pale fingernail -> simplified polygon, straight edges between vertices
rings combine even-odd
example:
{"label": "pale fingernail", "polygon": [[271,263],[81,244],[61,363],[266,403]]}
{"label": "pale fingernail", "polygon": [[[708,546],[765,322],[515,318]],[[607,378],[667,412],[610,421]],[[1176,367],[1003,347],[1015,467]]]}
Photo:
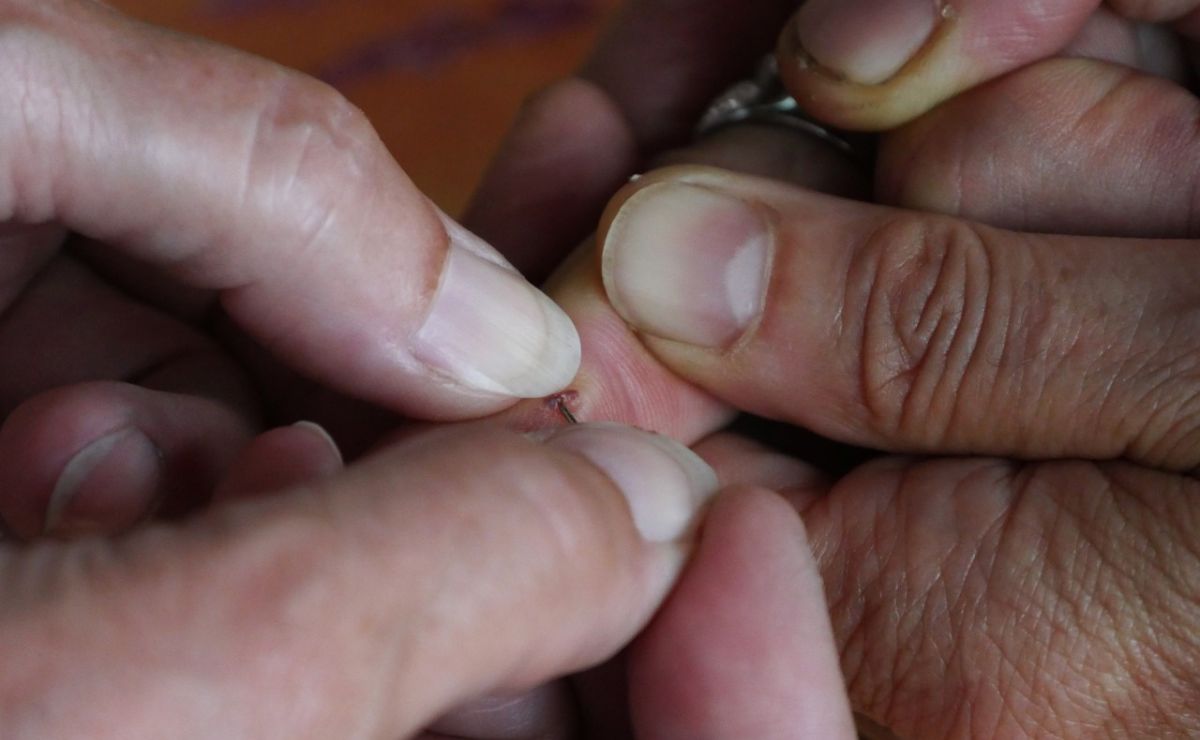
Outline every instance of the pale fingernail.
{"label": "pale fingernail", "polygon": [[718,490],[718,479],[711,467],[686,447],[668,438],[617,424],[593,423],[556,430],[546,441],[547,445],[570,450],[584,457],[599,468],[611,479],[627,500],[635,524],[645,541],[655,543],[669,543],[686,539],[692,532],[702,509]]}
{"label": "pale fingernail", "polygon": [[152,508],[158,498],[162,468],[162,453],[142,432],[134,428],[124,428],[110,433],[90,443],[75,454],[62,470],[49,499],[44,521],[44,533],[52,535],[78,535],[98,531],[118,531],[137,522]]}
{"label": "pale fingernail", "polygon": [[337,443],[329,432],[323,427],[315,422],[305,421],[300,421],[293,424],[293,427],[303,430],[318,438],[328,447],[330,454],[330,459],[336,463],[335,467],[340,468],[344,465],[344,458]]}
{"label": "pale fingernail", "polygon": [[795,27],[800,45],[811,58],[826,69],[856,83],[869,85],[882,83],[894,76],[911,59],[930,37],[941,14],[934,0],[808,0],[796,16]]}
{"label": "pale fingernail", "polygon": [[578,372],[581,354],[580,340],[572,322],[558,306],[473,235],[456,226],[450,228],[451,241],[440,281],[424,324],[415,337],[414,356],[438,374],[463,387],[478,392],[509,397],[528,398],[547,396],[567,386]]}
{"label": "pale fingernail", "polygon": [[669,182],[649,186],[631,196],[617,213],[608,230],[603,248],[603,280],[609,299],[623,318],[646,334],[703,347],[720,348],[737,341],[762,313],[769,280],[772,232],[760,208],[732,196],[704,187]]}

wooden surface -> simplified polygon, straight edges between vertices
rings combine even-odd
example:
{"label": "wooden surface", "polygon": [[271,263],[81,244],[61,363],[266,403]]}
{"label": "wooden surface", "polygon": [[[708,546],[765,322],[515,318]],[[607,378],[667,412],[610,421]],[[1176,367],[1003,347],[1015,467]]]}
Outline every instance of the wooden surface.
{"label": "wooden surface", "polygon": [[534,90],[569,73],[586,52],[617,0],[108,0],[113,5],[136,17],[239,47],[322,78],[337,87],[366,112],[401,165],[424,191],[452,214],[460,210],[523,98]]}

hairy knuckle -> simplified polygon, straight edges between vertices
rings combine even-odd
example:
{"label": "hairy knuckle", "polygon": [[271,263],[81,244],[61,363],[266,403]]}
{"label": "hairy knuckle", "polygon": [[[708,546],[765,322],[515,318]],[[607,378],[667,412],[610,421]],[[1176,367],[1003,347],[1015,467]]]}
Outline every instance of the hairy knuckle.
{"label": "hairy knuckle", "polygon": [[855,304],[844,308],[848,315],[858,312],[858,362],[862,402],[878,431],[888,435],[897,434],[927,443],[937,443],[950,423],[966,367],[978,350],[991,287],[989,249],[979,233],[965,222],[904,215],[889,221],[870,235],[855,257],[847,298]]}

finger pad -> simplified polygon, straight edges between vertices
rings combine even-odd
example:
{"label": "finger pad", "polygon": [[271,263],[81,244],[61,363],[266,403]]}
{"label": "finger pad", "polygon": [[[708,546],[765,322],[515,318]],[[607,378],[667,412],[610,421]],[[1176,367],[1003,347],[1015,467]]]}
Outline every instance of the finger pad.
{"label": "finger pad", "polygon": [[819,579],[806,548],[803,530],[794,512],[780,498],[759,489],[746,489],[719,499],[708,519],[695,560],[671,600],[636,645],[631,658],[631,682],[635,716],[641,730],[655,738],[752,737],[852,737],[852,727]]}

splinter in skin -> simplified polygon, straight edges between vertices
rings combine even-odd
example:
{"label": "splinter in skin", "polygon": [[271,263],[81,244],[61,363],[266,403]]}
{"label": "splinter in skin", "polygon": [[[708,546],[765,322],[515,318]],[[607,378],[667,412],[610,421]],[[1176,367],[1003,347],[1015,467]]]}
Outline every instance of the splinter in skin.
{"label": "splinter in skin", "polygon": [[568,391],[553,396],[547,400],[547,405],[555,410],[565,419],[568,424],[573,425],[579,424],[578,419],[571,410],[568,403],[578,397],[578,393],[573,391]]}

